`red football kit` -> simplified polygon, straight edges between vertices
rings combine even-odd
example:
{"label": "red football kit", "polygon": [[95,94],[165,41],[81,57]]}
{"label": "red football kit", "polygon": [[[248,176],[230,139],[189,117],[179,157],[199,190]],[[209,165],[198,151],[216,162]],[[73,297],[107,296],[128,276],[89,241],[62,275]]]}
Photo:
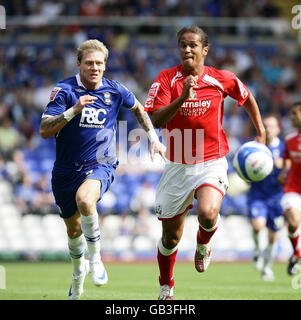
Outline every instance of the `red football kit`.
{"label": "red football kit", "polygon": [[[193,164],[223,157],[229,152],[229,148],[227,138],[222,126],[224,103],[225,96],[229,96],[238,101],[238,105],[241,107],[248,98],[250,93],[246,86],[231,72],[223,70],[218,70],[212,67],[204,66],[204,73],[198,78],[197,85],[193,89],[191,96],[186,100],[172,119],[162,127],[162,131],[167,147],[166,156],[170,161],[187,164]],[[160,108],[168,105],[182,94],[184,80],[186,77],[183,72],[182,65],[181,65],[161,71],[149,90],[147,101],[144,109],[151,115],[152,112]]]}
{"label": "red football kit", "polygon": [[287,179],[284,188],[283,187],[284,192],[298,192],[301,196],[301,134],[298,130],[294,130],[285,136],[285,144],[284,159],[291,159],[291,167],[288,173]]}

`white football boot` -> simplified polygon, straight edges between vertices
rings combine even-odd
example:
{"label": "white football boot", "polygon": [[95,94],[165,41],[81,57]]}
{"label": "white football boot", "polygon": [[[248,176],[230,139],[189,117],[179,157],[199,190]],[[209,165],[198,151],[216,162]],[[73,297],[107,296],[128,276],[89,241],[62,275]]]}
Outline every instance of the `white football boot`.
{"label": "white football boot", "polygon": [[195,265],[196,270],[199,272],[204,272],[208,267],[210,263],[211,259],[211,248],[209,244],[201,244],[197,243],[197,246],[194,259]]}
{"label": "white football boot", "polygon": [[274,274],[271,268],[269,267],[265,267],[264,269],[263,267],[262,274],[261,272],[262,278],[263,280],[268,282],[270,281],[274,281]]}
{"label": "white football boot", "polygon": [[158,300],[174,300],[173,293],[173,291],[174,287],[170,288],[169,285],[162,285],[161,287],[160,285],[160,290],[158,298]]}
{"label": "white football boot", "polygon": [[261,256],[259,252],[255,251],[254,251],[252,259],[252,263],[256,270],[260,270],[259,271],[263,269],[264,265],[264,260],[262,256]]}
{"label": "white football boot", "polygon": [[85,260],[85,269],[83,273],[79,275],[75,276],[73,273],[72,278],[72,282],[70,287],[68,296],[69,300],[79,300],[80,298],[80,297],[84,291],[83,287],[85,278],[86,276],[89,272],[89,261],[87,260]]}
{"label": "white football boot", "polygon": [[92,280],[93,282],[96,286],[100,286],[106,284],[108,281],[108,275],[104,266],[103,262],[101,260],[99,261],[90,262],[90,270],[92,274]]}

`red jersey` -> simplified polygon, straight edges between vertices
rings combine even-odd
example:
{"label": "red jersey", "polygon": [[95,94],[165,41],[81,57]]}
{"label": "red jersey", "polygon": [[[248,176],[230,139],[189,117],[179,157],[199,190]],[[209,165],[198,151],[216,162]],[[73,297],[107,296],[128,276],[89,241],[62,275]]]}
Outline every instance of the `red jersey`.
{"label": "red jersey", "polygon": [[[162,127],[162,132],[165,139],[167,148],[166,156],[170,161],[188,164],[193,164],[223,157],[229,152],[229,148],[227,138],[222,126],[224,103],[225,96],[229,96],[238,101],[238,105],[241,107],[248,98],[250,93],[246,86],[231,72],[223,70],[218,70],[212,67],[204,66],[204,72],[198,79],[197,84],[193,89],[193,93],[184,103],[172,119]],[[182,65],[181,65],[161,71],[149,90],[147,101],[144,109],[151,115],[152,112],[160,108],[168,105],[182,94],[184,80],[186,77],[183,72]]]}
{"label": "red jersey", "polygon": [[284,192],[296,192],[301,194],[301,134],[298,130],[294,130],[285,136],[285,149],[283,159],[291,159],[291,167],[288,173],[287,179],[284,188],[283,187]]}

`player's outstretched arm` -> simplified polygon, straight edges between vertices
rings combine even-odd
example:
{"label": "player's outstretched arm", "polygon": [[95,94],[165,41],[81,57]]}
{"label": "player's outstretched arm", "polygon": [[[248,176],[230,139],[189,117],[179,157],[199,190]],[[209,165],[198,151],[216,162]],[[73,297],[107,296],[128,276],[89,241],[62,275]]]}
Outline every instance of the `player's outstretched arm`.
{"label": "player's outstretched arm", "polygon": [[75,115],[79,114],[86,105],[92,103],[98,98],[93,96],[87,95],[84,96],[81,96],[76,103],[76,104],[61,114],[56,116],[51,116],[42,118],[40,126],[40,134],[42,138],[46,139],[52,136],[61,130]]}
{"label": "player's outstretched arm", "polygon": [[154,129],[152,122],[149,117],[147,113],[145,112],[143,107],[140,102],[136,99],[135,100],[135,107],[131,109],[132,112],[139,123],[146,132],[151,143],[151,146],[150,151],[152,162],[154,159],[154,155],[155,153],[159,153],[164,160],[167,160],[165,156],[166,147],[160,142],[158,137]]}
{"label": "player's outstretched arm", "polygon": [[257,137],[256,135],[255,141],[265,144],[266,144],[266,133],[262,120],[259,108],[255,99],[251,93],[250,94],[249,98],[245,101],[244,106],[250,117],[255,127],[257,132]]}

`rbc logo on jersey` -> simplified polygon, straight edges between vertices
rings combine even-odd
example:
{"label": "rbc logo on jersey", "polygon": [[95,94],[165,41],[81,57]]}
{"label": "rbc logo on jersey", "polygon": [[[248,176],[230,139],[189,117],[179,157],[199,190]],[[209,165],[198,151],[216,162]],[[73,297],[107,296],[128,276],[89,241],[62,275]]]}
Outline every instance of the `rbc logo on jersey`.
{"label": "rbc logo on jersey", "polygon": [[82,110],[80,123],[79,125],[80,127],[93,128],[104,128],[104,124],[107,118],[103,116],[107,114],[107,112],[105,109],[101,108],[98,109],[89,107],[86,107]]}

